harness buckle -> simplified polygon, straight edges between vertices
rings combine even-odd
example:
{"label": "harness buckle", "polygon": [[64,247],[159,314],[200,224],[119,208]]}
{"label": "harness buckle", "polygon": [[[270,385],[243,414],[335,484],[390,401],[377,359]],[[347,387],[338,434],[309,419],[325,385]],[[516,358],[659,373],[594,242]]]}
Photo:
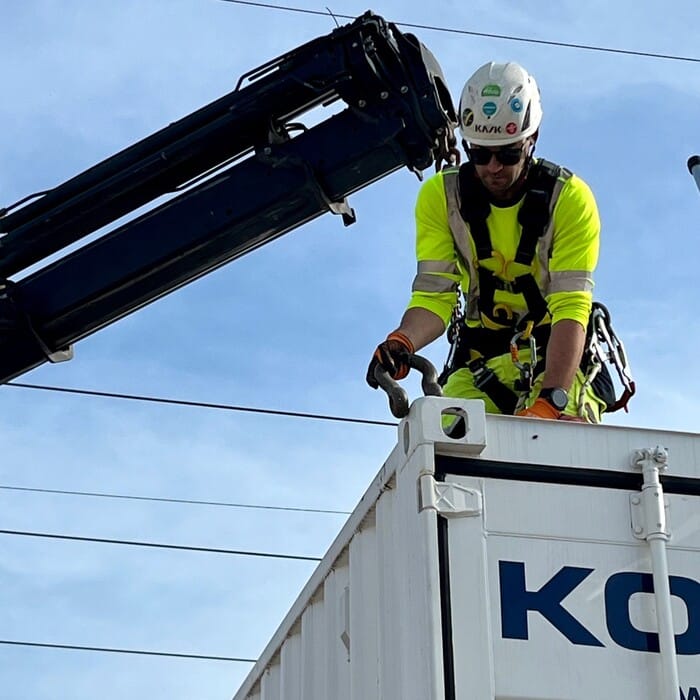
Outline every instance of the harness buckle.
{"label": "harness buckle", "polygon": [[480,390],[483,390],[486,385],[494,378],[495,372],[486,365],[486,361],[482,356],[469,362],[467,366],[473,377],[475,387]]}

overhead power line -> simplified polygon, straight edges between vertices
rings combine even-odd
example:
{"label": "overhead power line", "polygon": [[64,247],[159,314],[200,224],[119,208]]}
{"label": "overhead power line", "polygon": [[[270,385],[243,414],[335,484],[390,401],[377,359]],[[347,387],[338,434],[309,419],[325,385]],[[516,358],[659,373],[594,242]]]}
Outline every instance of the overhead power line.
{"label": "overhead power line", "polygon": [[257,659],[237,657],[167,652],[144,650],[114,648],[64,644],[46,643],[12,640],[4,640],[0,639],[0,644],[28,647],[35,647],[55,649],[128,654],[168,657],[191,659],[236,662],[251,663],[255,663]]}
{"label": "overhead power line", "polygon": [[[688,62],[700,63],[700,58],[643,51],[638,51],[604,46],[573,43],[483,32],[428,25],[394,21],[393,23],[401,27],[472,36],[566,48],[650,58]],[[250,0],[222,0],[230,3],[321,16],[353,20],[356,16],[324,11],[278,5],[270,3],[254,2]]]}
{"label": "overhead power line", "polygon": [[351,511],[283,506],[276,506],[256,504],[233,503],[229,502],[159,497],[153,497],[108,493],[40,488],[25,487],[9,485],[0,485],[0,490],[5,490],[38,493],[116,499],[198,505],[248,509],[254,509],[297,512],[319,514],[328,514],[349,515]]}
{"label": "overhead power line", "polygon": [[197,546],[181,545],[129,540],[123,540],[82,536],[1,529],[0,535],[20,536],[49,539],[85,542],[103,544],[110,544],[139,547],[156,548],[174,550],[255,557],[305,561],[320,562],[322,558],[309,556],[253,551],[237,550]]}
{"label": "overhead power line", "polygon": [[8,382],[4,386],[87,396],[139,401],[192,407],[273,415],[370,425],[396,427],[397,423],[393,422],[329,415],[270,409],[257,408],[227,404],[196,401],[102,391],[15,382]]}

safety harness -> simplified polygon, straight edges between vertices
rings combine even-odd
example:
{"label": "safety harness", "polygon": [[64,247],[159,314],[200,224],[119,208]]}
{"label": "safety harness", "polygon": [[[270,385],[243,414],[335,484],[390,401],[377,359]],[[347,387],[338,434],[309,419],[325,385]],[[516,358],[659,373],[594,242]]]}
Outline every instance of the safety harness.
{"label": "safety harness", "polygon": [[[531,270],[536,254],[540,257],[540,274],[546,276],[553,232],[552,214],[562,188],[572,173],[563,167],[539,158],[531,164],[527,174],[524,199],[517,216],[522,230],[514,261],[526,267],[527,271],[506,281],[483,265],[483,261],[495,256],[486,219],[491,211],[488,192],[477,176],[471,163],[464,164],[458,170],[444,175],[451,227],[458,253],[471,275],[469,298],[477,300],[476,306],[468,304],[466,312],[456,305],[448,331],[451,348],[439,382],[443,385],[455,370],[466,367],[472,372],[475,386],[488,395],[502,413],[513,414],[519,409],[532,388],[534,378],[544,370],[545,352],[551,329],[547,303]],[[604,315],[592,313],[588,331],[586,351],[581,366],[594,389],[606,403],[608,412],[623,407],[635,391],[623,352],[601,351],[599,341],[609,339],[612,348],[623,348],[614,332],[606,309]],[[493,370],[486,365],[487,359],[508,353],[521,373],[512,390],[500,381]],[[497,289],[523,294],[528,313],[513,319],[511,310],[495,302]],[[615,362],[621,379],[625,385],[625,395],[617,402],[611,378],[603,361],[596,361],[595,357]],[[522,345],[530,347],[530,363],[520,363],[519,350]],[[463,222],[467,224],[476,252],[475,261],[465,235]],[[598,324],[604,318],[605,332],[593,328],[594,318]],[[460,222],[453,220],[455,209],[459,212]],[[479,321],[479,325],[467,325],[468,320]]]}
{"label": "safety harness", "polygon": [[[493,301],[497,289],[523,294],[528,310],[528,319],[540,323],[548,313],[546,302],[534,277],[529,270],[511,281],[505,281],[479,263],[494,256],[490,234],[486,220],[490,212],[490,203],[487,190],[477,177],[472,164],[468,163],[459,168],[460,214],[469,227],[470,233],[475,245],[478,280],[480,290],[478,306],[482,323],[488,327],[511,327]],[[529,168],[525,185],[526,191],[523,203],[518,213],[518,221],[522,231],[514,261],[529,268],[534,260],[538,242],[543,237],[551,219],[551,213],[564,181],[571,176],[570,172],[548,161],[538,160]],[[561,183],[554,198],[555,186]]]}

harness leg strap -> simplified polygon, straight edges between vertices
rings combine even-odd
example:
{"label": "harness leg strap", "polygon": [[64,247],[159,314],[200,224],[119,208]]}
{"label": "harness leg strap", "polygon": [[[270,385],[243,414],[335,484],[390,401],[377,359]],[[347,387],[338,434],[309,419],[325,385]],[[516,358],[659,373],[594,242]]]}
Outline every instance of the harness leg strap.
{"label": "harness leg strap", "polygon": [[486,394],[503,414],[513,415],[517,406],[518,398],[516,394],[500,381],[493,370],[486,366],[484,358],[479,358],[468,363],[467,367],[473,375],[475,387]]}

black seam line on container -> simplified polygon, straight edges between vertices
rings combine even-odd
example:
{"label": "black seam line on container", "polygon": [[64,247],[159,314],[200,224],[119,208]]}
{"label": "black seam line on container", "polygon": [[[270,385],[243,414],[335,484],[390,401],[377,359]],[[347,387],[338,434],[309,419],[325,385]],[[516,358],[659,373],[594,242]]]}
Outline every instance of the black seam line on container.
{"label": "black seam line on container", "polygon": [[[490,33],[397,21],[393,21],[397,26],[464,35],[542,45],[632,56],[700,63],[700,58],[635,50],[622,49],[611,47],[572,43]],[[222,0],[229,3],[261,8],[287,11],[319,16],[355,20],[356,16],[337,13],[332,13],[309,9],[278,5],[270,3],[254,2],[250,0]]]}
{"label": "black seam line on container", "polygon": [[696,495],[700,496],[700,479],[661,474],[660,479],[665,493],[681,495]]}
{"label": "black seam line on container", "polygon": [[3,386],[48,391],[98,397],[120,399],[192,407],[284,416],[360,424],[395,427],[399,424],[394,422],[355,418],[270,409],[265,409],[224,404],[175,399],[92,390],[14,382],[8,382]]}
{"label": "black seam line on container", "polygon": [[543,465],[536,465],[508,462],[481,460],[440,455],[436,455],[435,460],[436,471],[444,475],[458,475],[546,483],[614,488],[627,490],[641,488],[642,480],[641,474],[622,473],[613,471]]}
{"label": "black seam line on container", "polygon": [[177,545],[160,543],[79,536],[50,533],[43,533],[28,531],[22,531],[2,529],[0,534],[15,536],[23,536],[39,538],[54,539],[104,544],[109,544],[166,549],[186,551],[256,557],[294,560],[320,562],[321,558],[308,556],[225,549],[183,545]]}
{"label": "black seam line on container", "polygon": [[152,656],[182,658],[189,659],[252,663],[256,663],[257,659],[234,657],[167,652],[101,647],[52,643],[46,643],[12,640],[0,640],[0,644],[29,647],[35,647],[66,650],[72,650],[111,653],[145,655]]}
{"label": "black seam line on container", "polygon": [[0,485],[0,490],[4,490],[57,495],[67,495],[85,497],[97,497],[104,498],[181,504],[226,507],[245,509],[254,509],[297,512],[319,514],[349,515],[351,511],[284,506],[273,506],[269,505],[237,503],[218,501],[210,501],[161,497],[155,497],[83,491],[25,487],[10,485]]}
{"label": "black seam line on container", "polygon": [[438,562],[441,618],[442,625],[443,673],[446,700],[455,700],[456,692],[452,618],[449,554],[448,520],[438,515],[437,522],[438,550]]}
{"label": "black seam line on container", "polygon": [[[462,458],[437,454],[435,458],[436,473],[443,478],[448,475],[471,476],[545,483],[553,483],[630,490],[639,490],[642,485],[642,474],[599,469],[531,464]],[[661,480],[664,492],[671,494],[700,496],[700,478],[693,478],[668,475],[662,475]]]}

